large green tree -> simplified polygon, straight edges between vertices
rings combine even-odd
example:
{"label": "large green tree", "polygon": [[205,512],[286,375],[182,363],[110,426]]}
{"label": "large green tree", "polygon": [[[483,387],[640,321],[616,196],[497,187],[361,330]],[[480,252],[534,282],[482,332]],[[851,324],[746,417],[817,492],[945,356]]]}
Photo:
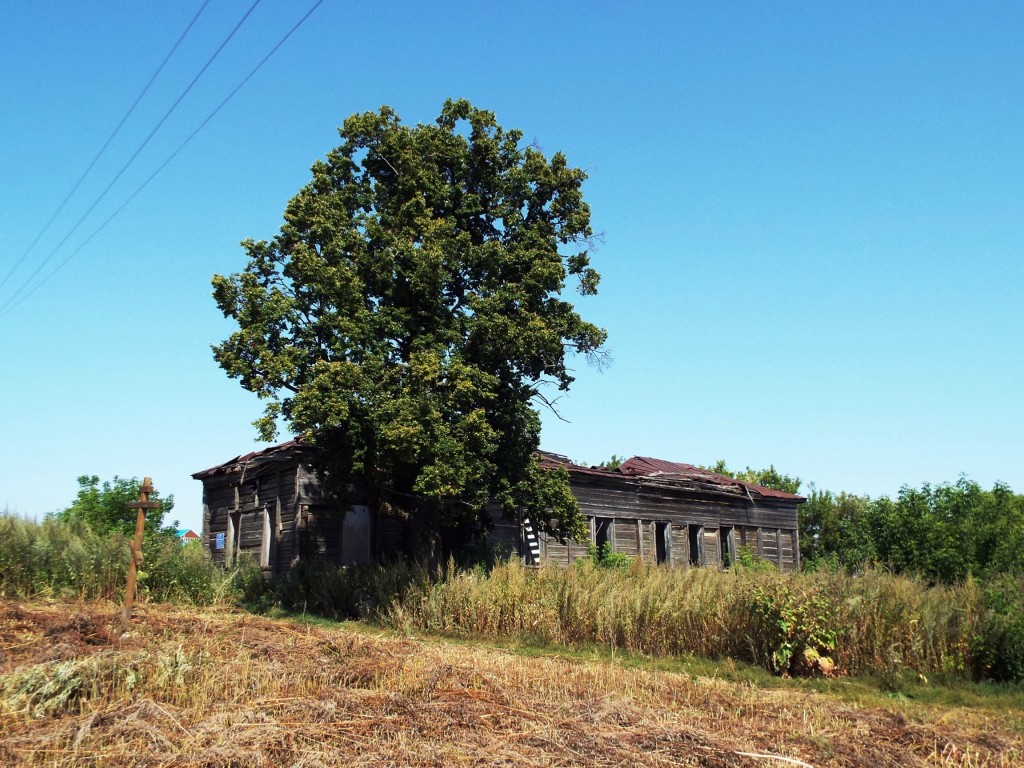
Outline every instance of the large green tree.
{"label": "large green tree", "polygon": [[[51,515],[57,519],[86,525],[98,534],[107,535],[120,532],[128,536],[134,535],[138,511],[131,508],[130,504],[139,500],[140,482],[137,478],[123,478],[115,476],[112,481],[100,481],[98,476],[83,475],[77,478],[79,489],[75,499],[70,506]],[[153,492],[149,498],[153,501],[161,501],[161,508],[147,511],[145,529],[148,536],[161,532],[166,514],[174,508],[174,495],[161,500],[158,492]]]}
{"label": "large green tree", "polygon": [[540,420],[537,410],[574,381],[568,363],[570,355],[600,357],[607,333],[581,318],[564,295],[567,278],[573,278],[581,295],[595,294],[599,277],[589,263],[590,211],[580,191],[586,173],[569,165],[561,152],[547,157],[517,130],[502,130],[492,114],[462,100],[446,102],[435,123],[407,126],[390,107],[348,118],[339,132],[343,143],[312,167],[312,180],[288,203],[280,233],[269,241],[244,241],[249,263],[240,274],[213,277],[214,297],[223,314],[238,323],[238,330],[213,350],[225,372],[267,402],[263,417],[255,422],[262,439],[273,439],[280,421],[320,449],[325,477],[337,492],[358,487],[375,502],[388,501],[448,524],[485,521],[485,504],[493,497],[509,514],[528,514],[566,535],[582,533],[582,521],[564,473],[542,471],[533,453],[539,446]]}
{"label": "large green tree", "polygon": [[800,505],[798,512],[799,518],[801,560],[811,566],[833,562],[853,570],[876,561],[877,556],[872,518],[867,514],[871,504],[869,497],[842,492],[838,494],[819,490],[812,483],[806,502]]}

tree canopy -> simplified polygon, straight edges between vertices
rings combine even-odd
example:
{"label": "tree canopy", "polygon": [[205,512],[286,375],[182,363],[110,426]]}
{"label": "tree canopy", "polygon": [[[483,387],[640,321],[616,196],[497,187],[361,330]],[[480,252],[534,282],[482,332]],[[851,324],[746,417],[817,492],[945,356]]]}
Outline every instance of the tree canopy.
{"label": "tree canopy", "polygon": [[[98,476],[83,475],[77,478],[79,489],[75,499],[70,506],[52,516],[59,520],[85,524],[97,534],[107,535],[119,532],[129,536],[134,535],[138,511],[127,506],[139,500],[140,482],[137,478],[123,478],[115,476],[112,481],[105,481],[101,484]],[[174,507],[174,495],[162,500],[155,490],[150,497],[152,501],[161,501],[161,508],[147,511],[145,530],[148,535],[161,531],[165,517]]]}
{"label": "tree canopy", "polygon": [[1014,493],[1007,485],[996,483],[989,491],[963,476],[955,484],[923,485],[920,489],[904,486],[895,500],[884,496],[874,500],[844,493],[836,495],[813,488],[807,502],[800,507],[801,554],[808,563],[829,563],[855,569],[867,563],[876,563],[897,572],[916,574],[935,581],[956,582],[968,577],[988,577],[1002,573],[1024,573],[1024,496]]}
{"label": "tree canopy", "polygon": [[556,152],[549,159],[517,130],[504,130],[490,113],[463,100],[446,102],[435,123],[406,126],[390,107],[349,117],[339,131],[343,143],[312,167],[312,179],[288,204],[280,232],[271,241],[244,241],[248,262],[241,273],[213,278],[215,303],[239,328],[213,350],[224,371],[266,402],[264,413],[255,423],[262,439],[274,439],[280,422],[319,448],[328,483],[340,493],[354,484],[376,498],[403,499],[453,525],[479,519],[489,499],[496,499],[509,514],[521,511],[565,534],[582,533],[582,521],[564,473],[542,471],[533,453],[539,447],[540,421],[537,409],[573,383],[569,357],[602,355],[607,332],[583,319],[563,296],[567,278],[573,277],[582,296],[595,294],[600,276],[590,265],[591,215],[580,188],[587,175]]}

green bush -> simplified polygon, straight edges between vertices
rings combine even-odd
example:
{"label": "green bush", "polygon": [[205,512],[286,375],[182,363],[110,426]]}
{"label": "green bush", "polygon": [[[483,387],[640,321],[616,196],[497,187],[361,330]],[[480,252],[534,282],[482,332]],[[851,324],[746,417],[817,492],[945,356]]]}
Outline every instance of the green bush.
{"label": "green bush", "polygon": [[627,568],[635,559],[623,553],[613,551],[610,542],[606,542],[600,547],[594,544],[589,545],[587,552],[589,560],[594,566],[608,568]]}
{"label": "green bush", "polygon": [[734,565],[738,568],[743,568],[756,571],[773,573],[778,570],[776,565],[772,562],[757,556],[753,550],[748,546],[739,547]]}
{"label": "green bush", "polygon": [[182,545],[175,536],[161,534],[148,539],[143,546],[144,562],[140,580],[140,589],[153,601],[200,605],[211,604],[229,599],[241,591],[232,574],[226,574],[223,569],[212,562],[209,556],[198,543]]}
{"label": "green bush", "polygon": [[793,675],[808,674],[817,669],[831,670],[838,639],[836,624],[838,611],[836,604],[818,589],[800,584],[793,579],[764,577],[760,582],[753,585],[749,598],[754,615],[759,621],[759,632],[752,638],[755,660],[776,674]]}
{"label": "green bush", "polygon": [[1024,680],[1024,576],[1002,575],[987,585],[984,590],[984,603],[986,610],[973,639],[974,669],[976,676],[1001,681]]}

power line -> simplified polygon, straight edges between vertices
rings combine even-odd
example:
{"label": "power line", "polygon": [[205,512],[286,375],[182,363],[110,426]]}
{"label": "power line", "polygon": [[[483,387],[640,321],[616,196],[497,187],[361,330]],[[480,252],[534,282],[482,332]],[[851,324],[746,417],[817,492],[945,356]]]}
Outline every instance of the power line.
{"label": "power line", "polygon": [[262,0],[255,0],[252,4],[211,56],[131,156],[86,211],[82,215],[64,237],[12,295],[0,310],[0,312],[18,298],[31,282],[50,261],[103,199],[109,191],[134,161],[156,133],[198,81]]}
{"label": "power line", "polygon": [[0,310],[0,320],[5,317],[27,299],[58,272],[75,256],[81,251],[130,203],[141,193],[144,189],[192,140],[212,119],[241,89],[313,13],[325,0],[317,0],[312,6],[216,107],[137,189],[84,241],[27,293],[14,303],[13,296]]}
{"label": "power line", "polygon": [[0,290],[28,256],[49,228],[109,146],[178,48],[211,0],[205,0],[201,6],[143,88],[115,128],[55,211],[23,254],[8,272],[0,283]]}

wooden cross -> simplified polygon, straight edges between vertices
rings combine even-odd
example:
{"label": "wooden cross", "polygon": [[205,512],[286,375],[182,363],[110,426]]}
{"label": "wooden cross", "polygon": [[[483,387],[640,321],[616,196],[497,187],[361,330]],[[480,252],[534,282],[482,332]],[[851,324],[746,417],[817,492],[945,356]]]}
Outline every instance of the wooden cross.
{"label": "wooden cross", "polygon": [[130,544],[131,558],[129,564],[128,577],[125,595],[125,604],[122,617],[125,622],[131,618],[136,591],[138,573],[143,562],[142,547],[143,535],[147,509],[159,509],[162,504],[158,501],[150,501],[149,497],[154,490],[151,477],[145,477],[140,489],[139,501],[130,503],[128,508],[138,509],[134,541]]}

